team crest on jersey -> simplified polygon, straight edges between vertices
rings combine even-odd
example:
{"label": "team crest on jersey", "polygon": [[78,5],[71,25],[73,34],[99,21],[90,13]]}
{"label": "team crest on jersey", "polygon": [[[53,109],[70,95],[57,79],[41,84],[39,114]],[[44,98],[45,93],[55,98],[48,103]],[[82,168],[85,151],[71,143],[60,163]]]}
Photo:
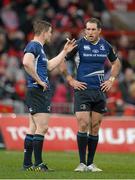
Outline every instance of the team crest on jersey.
{"label": "team crest on jersey", "polygon": [[88,45],[84,45],[84,50],[91,50],[90,46]]}
{"label": "team crest on jersey", "polygon": [[100,50],[104,51],[105,49],[104,45],[102,43],[100,46]]}

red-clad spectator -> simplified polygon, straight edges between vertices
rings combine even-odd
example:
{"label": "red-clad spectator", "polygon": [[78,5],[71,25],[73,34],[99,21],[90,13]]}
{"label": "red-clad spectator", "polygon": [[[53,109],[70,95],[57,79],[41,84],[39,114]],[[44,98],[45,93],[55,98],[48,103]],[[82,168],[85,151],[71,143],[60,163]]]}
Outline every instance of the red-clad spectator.
{"label": "red-clad spectator", "polygon": [[128,104],[128,105],[125,106],[123,114],[125,116],[135,116],[135,106],[133,105]]}
{"label": "red-clad spectator", "polygon": [[52,102],[55,103],[66,103],[67,101],[67,89],[64,83],[58,83],[56,86],[55,93],[54,91],[54,96],[52,98]]}
{"label": "red-clad spectator", "polygon": [[22,80],[18,80],[15,84],[15,90],[17,94],[18,95],[20,100],[24,101],[26,93],[26,83],[24,79],[20,79]]}
{"label": "red-clad spectator", "polygon": [[123,111],[123,107],[124,103],[123,101],[121,92],[119,88],[119,84],[117,80],[113,83],[115,84],[113,86],[107,93],[108,98],[107,105],[109,111],[108,114],[111,115],[115,115],[118,113],[116,112]]}
{"label": "red-clad spectator", "polygon": [[6,5],[6,6],[2,8],[1,13],[1,18],[5,28],[8,30],[6,31],[14,31],[18,29],[19,27],[19,20],[17,14],[12,8],[10,4]]}
{"label": "red-clad spectator", "polygon": [[124,111],[124,115],[127,116],[135,116],[135,81],[132,83],[131,84],[129,87],[129,95],[127,103],[129,103],[125,105]]}
{"label": "red-clad spectator", "polygon": [[128,102],[129,94],[129,89],[130,85],[134,79],[135,78],[134,75],[135,77],[133,69],[129,68],[126,68],[124,72],[123,80],[121,81],[119,85],[121,93],[122,93],[122,99],[126,102]]}

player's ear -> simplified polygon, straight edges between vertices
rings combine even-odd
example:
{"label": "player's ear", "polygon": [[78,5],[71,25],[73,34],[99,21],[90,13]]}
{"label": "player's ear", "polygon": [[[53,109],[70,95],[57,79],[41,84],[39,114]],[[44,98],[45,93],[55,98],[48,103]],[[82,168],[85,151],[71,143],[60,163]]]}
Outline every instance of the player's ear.
{"label": "player's ear", "polygon": [[97,29],[99,30],[99,35],[101,32],[101,28]]}

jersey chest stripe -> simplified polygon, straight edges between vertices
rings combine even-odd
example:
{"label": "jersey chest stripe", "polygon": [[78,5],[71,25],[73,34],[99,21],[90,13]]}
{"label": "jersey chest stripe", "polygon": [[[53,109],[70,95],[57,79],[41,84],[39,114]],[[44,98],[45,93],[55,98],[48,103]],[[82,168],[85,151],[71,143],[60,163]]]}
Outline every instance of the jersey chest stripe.
{"label": "jersey chest stripe", "polygon": [[88,77],[91,76],[104,74],[104,70],[99,70],[101,71],[96,71],[92,73],[90,73],[84,76],[84,77]]}

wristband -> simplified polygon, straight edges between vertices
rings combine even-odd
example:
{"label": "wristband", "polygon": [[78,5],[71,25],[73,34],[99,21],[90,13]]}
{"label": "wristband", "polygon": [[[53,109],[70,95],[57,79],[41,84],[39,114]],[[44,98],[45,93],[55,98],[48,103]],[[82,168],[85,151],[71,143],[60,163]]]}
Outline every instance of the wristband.
{"label": "wristband", "polygon": [[109,81],[114,82],[115,78],[116,77],[112,76],[109,78]]}
{"label": "wristband", "polygon": [[71,75],[68,75],[66,78],[68,82],[73,79]]}

